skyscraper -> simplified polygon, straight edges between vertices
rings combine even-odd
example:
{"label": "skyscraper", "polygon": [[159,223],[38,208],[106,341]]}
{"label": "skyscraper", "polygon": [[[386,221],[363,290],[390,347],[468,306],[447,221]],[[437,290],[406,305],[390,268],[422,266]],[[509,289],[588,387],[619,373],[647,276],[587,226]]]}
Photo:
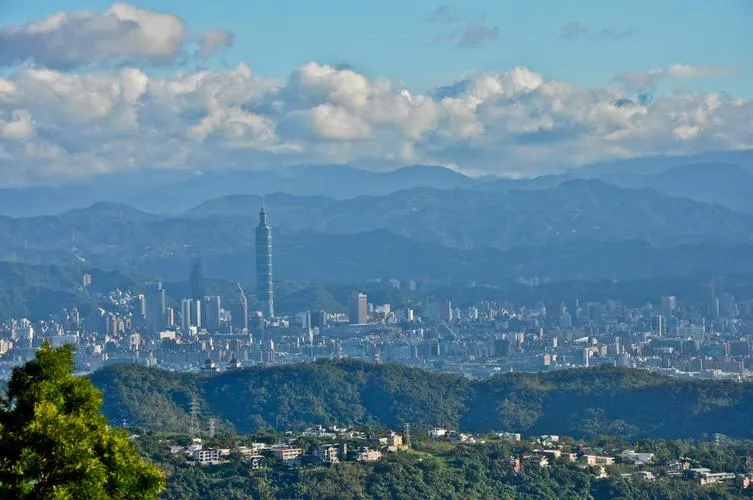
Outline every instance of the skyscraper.
{"label": "skyscraper", "polygon": [[363,293],[355,293],[349,298],[348,313],[348,319],[351,324],[365,324],[368,319],[368,310],[367,295]]}
{"label": "skyscraper", "polygon": [[220,330],[221,322],[221,304],[219,296],[208,296],[203,298],[201,315],[202,319],[202,325],[211,333],[215,333]]}
{"label": "skyscraper", "polygon": [[204,285],[202,267],[202,262],[200,258],[192,258],[190,266],[190,276],[191,298],[195,300],[201,300],[204,296]]}
{"label": "skyscraper", "polygon": [[665,317],[660,314],[652,317],[651,328],[652,334],[659,337],[663,337],[666,332],[666,328]]}
{"label": "skyscraper", "polygon": [[259,214],[259,224],[256,229],[256,274],[257,296],[262,304],[264,316],[269,318],[274,317],[274,303],[272,269],[272,237],[271,228],[267,223],[264,205],[262,204]]}
{"label": "skyscraper", "polygon": [[248,303],[246,295],[239,282],[237,285],[239,296],[239,301],[232,310],[232,321],[234,329],[242,333],[249,333],[248,308]]}
{"label": "skyscraper", "polygon": [[666,296],[662,298],[662,314],[666,317],[671,318],[674,314],[677,308],[677,300],[675,296]]}
{"label": "skyscraper", "polygon": [[145,313],[147,326],[152,333],[158,332],[165,327],[166,306],[165,297],[165,291],[161,281],[147,283],[145,296]]}
{"label": "skyscraper", "polygon": [[438,322],[443,323],[448,323],[453,320],[452,307],[451,301],[447,300],[439,303],[437,314],[437,318]]}

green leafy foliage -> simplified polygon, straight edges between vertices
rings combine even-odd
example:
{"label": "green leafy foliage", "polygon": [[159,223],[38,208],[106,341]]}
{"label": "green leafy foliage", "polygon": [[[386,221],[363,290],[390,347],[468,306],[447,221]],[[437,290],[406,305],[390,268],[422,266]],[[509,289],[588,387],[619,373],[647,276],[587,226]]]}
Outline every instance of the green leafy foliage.
{"label": "green leafy foliage", "polygon": [[4,498],[59,498],[64,499],[103,498],[155,498],[163,486],[164,476],[155,466],[142,461],[123,431],[111,428],[100,411],[103,396],[87,379],[73,376],[73,350],[69,345],[55,350],[47,344],[38,351],[37,358],[14,370],[0,408],[0,495]]}
{"label": "green leafy foliage", "polygon": [[447,426],[474,432],[501,430],[534,434],[552,433],[582,437],[617,435],[629,438],[697,438],[717,432],[736,438],[749,439],[753,436],[748,417],[753,409],[753,385],[735,382],[679,380],[642,371],[609,367],[571,370],[537,374],[508,374],[481,381],[470,381],[459,377],[388,365],[376,365],[350,360],[342,360],[276,367],[258,368],[209,376],[170,373],[136,366],[115,366],[94,373],[91,380],[105,392],[104,412],[117,424],[124,419],[133,424],[164,431],[188,428],[188,409],[191,398],[198,398],[206,418],[213,416],[228,428],[244,433],[267,428],[298,429],[311,425],[372,425],[397,428],[408,422],[416,428]]}
{"label": "green leafy foliage", "polygon": [[[525,463],[518,474],[509,465],[510,456],[518,456],[531,446],[492,440],[484,444],[466,445],[416,439],[412,451],[386,454],[376,463],[345,462],[332,466],[314,464],[292,467],[268,460],[263,468],[256,470],[238,458],[231,458],[227,464],[205,467],[190,465],[183,458],[163,455],[157,442],[143,442],[142,452],[170,468],[165,499],[266,499],[279,498],[334,499],[398,499],[415,498],[438,499],[593,499],[719,499],[744,497],[750,493],[733,486],[701,486],[696,482],[660,474],[654,482],[622,478],[621,471],[634,472],[636,468],[621,469],[613,465],[607,478],[598,478],[594,470],[561,460],[552,460],[546,469]],[[702,463],[716,470],[722,470],[726,462],[738,460],[751,450],[751,443],[717,447],[718,460],[711,459]],[[706,459],[703,450],[708,446],[681,442],[687,453]],[[654,447],[679,446],[679,442],[654,442]]]}

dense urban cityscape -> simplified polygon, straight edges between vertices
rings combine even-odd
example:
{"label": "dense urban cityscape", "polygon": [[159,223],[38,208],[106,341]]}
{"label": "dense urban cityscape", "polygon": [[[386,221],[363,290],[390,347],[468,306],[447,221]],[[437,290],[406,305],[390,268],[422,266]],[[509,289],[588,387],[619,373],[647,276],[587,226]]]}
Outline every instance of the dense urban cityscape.
{"label": "dense urban cityscape", "polygon": [[[629,309],[616,300],[581,303],[577,297],[563,297],[560,302],[528,304],[482,302],[459,309],[448,300],[427,304],[420,310],[371,303],[366,293],[356,291],[348,298],[347,313],[310,309],[279,317],[275,315],[272,263],[272,232],[263,206],[256,231],[256,289],[261,311],[249,310],[249,299],[240,283],[231,307],[223,307],[220,296],[205,296],[201,258],[193,259],[187,274],[192,296],[169,305],[162,282],[145,282],[143,293],[117,289],[100,298],[104,306],[89,317],[81,317],[74,304],[67,304],[57,319],[6,319],[1,328],[0,350],[4,377],[11,368],[32,358],[37,347],[47,340],[54,345],[75,344],[78,369],[86,373],[114,363],[138,363],[170,370],[216,372],[263,364],[299,363],[324,358],[355,358],[369,361],[395,363],[478,378],[514,371],[529,372],[606,364],[654,370],[671,375],[706,378],[746,379],[753,375],[750,326],[753,321],[753,300],[737,301],[732,294],[718,292],[713,281],[709,282],[707,303],[686,304],[674,296],[657,297],[656,303]],[[378,285],[420,293],[421,283],[392,279]],[[82,288],[91,286],[91,274],[82,275]]]}

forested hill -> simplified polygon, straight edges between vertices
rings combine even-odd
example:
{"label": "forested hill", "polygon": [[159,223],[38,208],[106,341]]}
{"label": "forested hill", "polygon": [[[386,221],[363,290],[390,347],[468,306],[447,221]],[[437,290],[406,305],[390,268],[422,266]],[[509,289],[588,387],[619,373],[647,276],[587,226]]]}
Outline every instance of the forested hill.
{"label": "forested hill", "polygon": [[172,373],[133,365],[114,366],[94,373],[91,380],[105,393],[104,412],[115,423],[125,422],[164,431],[180,432],[189,429],[188,406],[193,397],[201,403],[203,421],[216,417],[222,426],[240,432],[248,432],[270,427],[285,430],[319,424],[372,425],[399,428],[408,423],[417,428],[441,425],[473,432],[508,431],[529,434],[549,433],[588,437],[608,434],[629,437],[699,438],[717,432],[736,438],[753,439],[750,417],[753,407],[753,384],[721,381],[678,380],[643,371],[608,367],[571,370],[537,374],[507,374],[483,381],[470,381],[459,377],[388,365],[377,365],[345,360],[244,370],[208,376]]}

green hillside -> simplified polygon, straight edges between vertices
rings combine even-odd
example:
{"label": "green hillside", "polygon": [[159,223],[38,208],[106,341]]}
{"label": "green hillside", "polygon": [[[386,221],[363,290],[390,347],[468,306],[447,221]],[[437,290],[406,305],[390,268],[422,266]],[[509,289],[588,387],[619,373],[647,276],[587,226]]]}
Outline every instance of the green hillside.
{"label": "green hillside", "polygon": [[508,374],[484,381],[475,381],[413,369],[347,360],[254,369],[208,376],[170,373],[132,365],[111,367],[94,373],[91,379],[105,394],[104,412],[114,422],[126,422],[160,431],[178,431],[187,429],[189,420],[187,412],[190,400],[195,397],[200,401],[204,418],[216,417],[224,427],[245,433],[265,428],[298,429],[314,424],[371,425],[396,428],[408,423],[419,429],[439,425],[475,432],[502,430],[528,434],[551,433],[585,437],[609,434],[624,437],[698,438],[717,432],[739,439],[753,438],[749,417],[753,408],[753,384],[728,382],[681,380],[660,376],[643,371],[614,368],[581,369],[538,374]]}

